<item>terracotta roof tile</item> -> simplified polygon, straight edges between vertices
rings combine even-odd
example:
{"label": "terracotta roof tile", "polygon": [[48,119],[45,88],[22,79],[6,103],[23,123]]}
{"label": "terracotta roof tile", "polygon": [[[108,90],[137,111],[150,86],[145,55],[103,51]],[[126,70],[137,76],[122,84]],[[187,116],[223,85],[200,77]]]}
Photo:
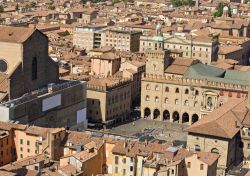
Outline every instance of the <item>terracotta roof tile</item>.
{"label": "terracotta roof tile", "polygon": [[35,30],[34,28],[17,27],[0,26],[0,41],[5,42],[24,43],[22,42],[24,42],[32,35]]}

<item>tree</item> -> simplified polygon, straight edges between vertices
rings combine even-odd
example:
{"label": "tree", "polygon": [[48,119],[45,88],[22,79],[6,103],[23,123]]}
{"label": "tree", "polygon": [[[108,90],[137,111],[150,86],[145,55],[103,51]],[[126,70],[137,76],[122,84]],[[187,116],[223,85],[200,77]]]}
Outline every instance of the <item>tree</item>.
{"label": "tree", "polygon": [[19,4],[17,3],[15,7],[15,10],[18,11],[19,9]]}
{"label": "tree", "polygon": [[32,1],[30,5],[31,8],[34,8],[36,6],[36,2]]}
{"label": "tree", "polygon": [[216,12],[214,14],[215,17],[221,17],[223,15],[223,11],[224,7],[228,7],[228,15],[230,18],[232,14],[231,13],[231,9],[230,5],[226,3],[220,2],[216,8]]}
{"label": "tree", "polygon": [[82,5],[83,4],[86,4],[87,2],[87,0],[81,0]]}
{"label": "tree", "polygon": [[51,4],[48,6],[49,11],[50,10],[55,10],[55,6]]}
{"label": "tree", "polygon": [[4,12],[4,8],[3,5],[0,5],[0,13]]}
{"label": "tree", "polygon": [[171,0],[172,5],[176,7],[184,5],[188,6],[192,6],[196,4],[195,3],[193,0]]}

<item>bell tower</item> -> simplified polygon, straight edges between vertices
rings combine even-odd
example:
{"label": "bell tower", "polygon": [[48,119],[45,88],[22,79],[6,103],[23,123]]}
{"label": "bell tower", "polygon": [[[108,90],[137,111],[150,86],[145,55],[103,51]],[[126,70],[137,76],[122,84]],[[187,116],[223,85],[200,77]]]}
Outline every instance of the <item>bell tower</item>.
{"label": "bell tower", "polygon": [[169,64],[169,59],[170,51],[166,50],[149,50],[147,51],[146,52],[146,59],[147,57],[146,66],[146,73],[149,74],[160,75],[164,75],[164,72],[167,67]]}

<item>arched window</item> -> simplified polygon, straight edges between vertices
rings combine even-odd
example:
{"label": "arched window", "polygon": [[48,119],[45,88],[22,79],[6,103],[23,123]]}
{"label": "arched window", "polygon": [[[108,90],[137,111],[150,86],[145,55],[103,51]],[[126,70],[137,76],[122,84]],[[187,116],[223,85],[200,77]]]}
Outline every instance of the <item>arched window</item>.
{"label": "arched window", "polygon": [[167,97],[165,99],[165,103],[169,103],[167,102],[169,101]]}
{"label": "arched window", "polygon": [[179,88],[176,88],[175,93],[179,93]]}
{"label": "arched window", "polygon": [[37,58],[35,58],[37,57],[33,58],[32,63],[32,80],[36,80],[37,78]]}
{"label": "arched window", "polygon": [[188,100],[185,100],[184,102],[184,106],[188,106]]}
{"label": "arched window", "polygon": [[155,98],[155,102],[157,102],[158,104],[159,100],[159,97],[156,96]]}
{"label": "arched window", "polygon": [[223,104],[223,101],[220,101],[219,106],[220,108]]}
{"label": "arched window", "polygon": [[199,91],[197,90],[195,90],[195,95],[198,96],[199,95]]}
{"label": "arched window", "polygon": [[169,87],[165,87],[165,92],[169,92]]}
{"label": "arched window", "polygon": [[150,99],[149,95],[146,96],[146,101],[149,101]]}
{"label": "arched window", "polygon": [[189,94],[189,90],[187,89],[185,89],[185,94]]}
{"label": "arched window", "polygon": [[195,145],[195,151],[201,151],[200,146],[199,145]]}
{"label": "arched window", "polygon": [[175,99],[175,104],[178,105],[179,104],[179,100],[177,99]]}
{"label": "arched window", "polygon": [[150,85],[148,83],[146,86],[147,91],[148,90],[150,90]]}
{"label": "arched window", "polygon": [[198,102],[196,101],[195,100],[194,107],[198,107]]}
{"label": "arched window", "polygon": [[155,87],[155,91],[159,91],[159,86],[157,84]]}
{"label": "arched window", "polygon": [[219,150],[216,148],[212,148],[211,151],[211,153],[215,153],[219,154]]}

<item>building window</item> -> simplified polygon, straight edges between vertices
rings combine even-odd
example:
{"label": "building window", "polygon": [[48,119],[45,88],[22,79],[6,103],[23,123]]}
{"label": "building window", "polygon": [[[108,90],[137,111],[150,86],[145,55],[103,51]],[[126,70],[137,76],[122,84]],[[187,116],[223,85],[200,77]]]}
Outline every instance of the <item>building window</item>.
{"label": "building window", "polygon": [[199,145],[195,145],[195,151],[201,151],[200,146]]}
{"label": "building window", "polygon": [[126,169],[123,169],[123,175],[126,175]]}
{"label": "building window", "polygon": [[167,97],[165,99],[165,103],[168,103],[169,101]]}
{"label": "building window", "polygon": [[187,164],[187,168],[191,168],[191,162],[188,162]]}
{"label": "building window", "polygon": [[27,152],[30,153],[30,149],[27,149]]}
{"label": "building window", "polygon": [[123,163],[126,164],[126,158],[123,158]]}
{"label": "building window", "polygon": [[118,164],[118,158],[119,160],[118,156],[115,156],[115,164]]}
{"label": "building window", "polygon": [[115,167],[115,173],[118,173],[118,167]]}
{"label": "building window", "polygon": [[176,88],[175,93],[179,93],[179,88]]}
{"label": "building window", "polygon": [[166,87],[165,90],[165,92],[169,92],[169,87]]}
{"label": "building window", "polygon": [[35,170],[38,171],[38,166],[35,166]]}
{"label": "building window", "polygon": [[195,100],[194,107],[198,107],[198,102],[196,101]]}
{"label": "building window", "polygon": [[188,106],[188,100],[185,100],[184,102],[184,106]]}
{"label": "building window", "polygon": [[155,91],[159,91],[159,86],[157,84],[155,87]]}
{"label": "building window", "polygon": [[20,144],[23,144],[23,139],[20,139]]}
{"label": "building window", "polygon": [[155,97],[155,102],[158,103],[159,101],[159,97]]}
{"label": "building window", "polygon": [[30,145],[30,141],[28,139],[27,141],[27,145]]}
{"label": "building window", "polygon": [[211,151],[211,153],[214,153],[219,154],[219,150],[216,148],[212,148]]}
{"label": "building window", "polygon": [[185,94],[189,94],[189,90],[187,89],[185,89]]}
{"label": "building window", "polygon": [[250,149],[250,143],[248,143],[248,149]]}
{"label": "building window", "polygon": [[33,58],[32,63],[32,80],[36,80],[37,78],[37,58],[35,58],[37,57]]}
{"label": "building window", "polygon": [[195,95],[198,96],[199,95],[199,91],[197,90],[195,90]]}
{"label": "building window", "polygon": [[133,172],[133,166],[130,166],[130,172]]}
{"label": "building window", "polygon": [[179,104],[179,100],[177,99],[175,99],[175,105],[178,105]]}
{"label": "building window", "polygon": [[146,86],[146,90],[150,90],[150,85],[148,83]]}
{"label": "building window", "polygon": [[204,168],[204,164],[200,164],[200,170],[203,170]]}
{"label": "building window", "polygon": [[23,154],[20,154],[20,158],[23,158]]}
{"label": "building window", "polygon": [[146,97],[146,101],[150,101],[150,98],[148,94]]}
{"label": "building window", "polygon": [[172,176],[175,172],[175,170],[173,168],[171,171]]}
{"label": "building window", "polygon": [[24,148],[20,147],[20,151],[23,151],[23,149]]}

